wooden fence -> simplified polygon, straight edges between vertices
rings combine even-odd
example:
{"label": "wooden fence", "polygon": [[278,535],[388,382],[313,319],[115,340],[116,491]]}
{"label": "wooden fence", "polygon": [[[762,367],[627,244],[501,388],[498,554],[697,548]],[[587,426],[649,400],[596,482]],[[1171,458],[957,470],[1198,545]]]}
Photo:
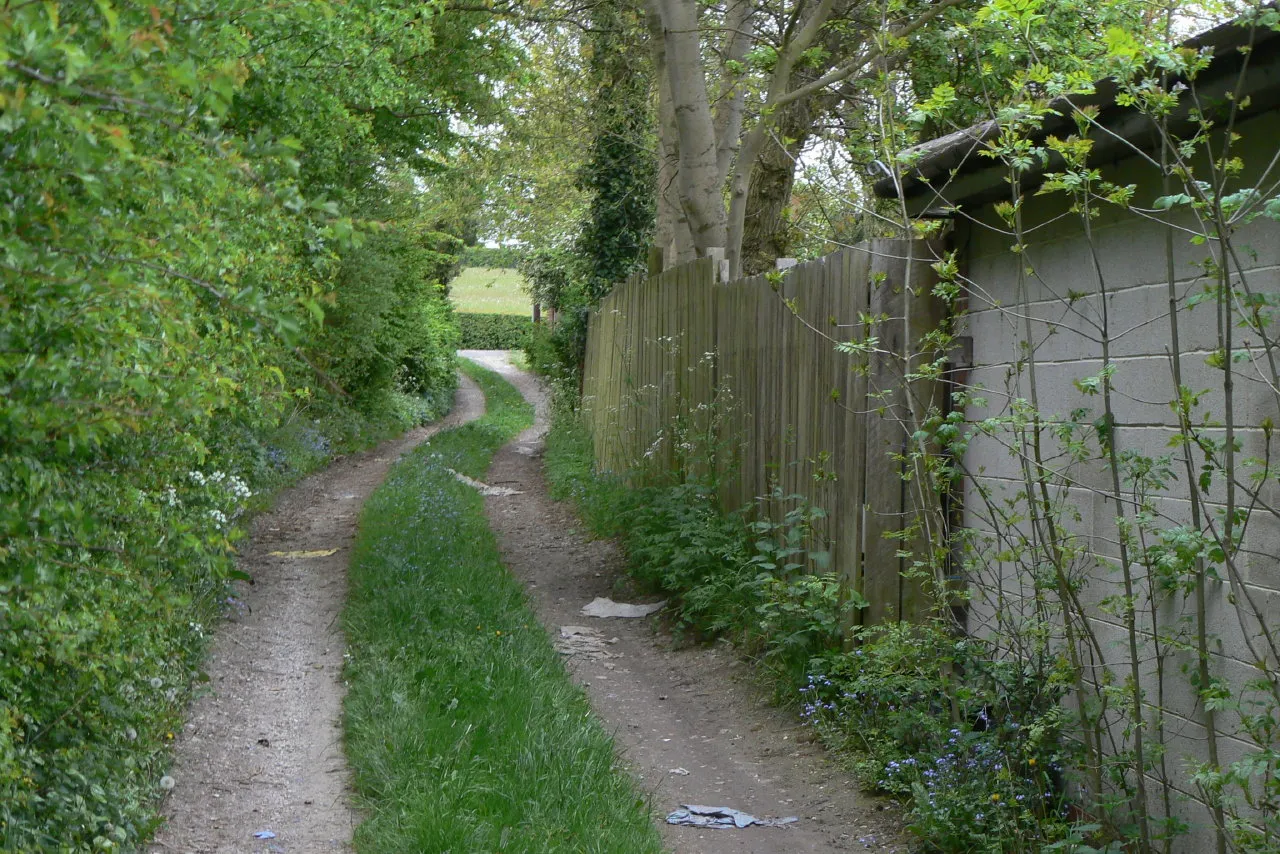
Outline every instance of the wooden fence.
{"label": "wooden fence", "polygon": [[[906,447],[909,391],[920,405],[938,401],[941,389],[916,381],[908,391],[903,379],[920,336],[939,321],[942,308],[932,295],[934,247],[921,241],[876,240],[773,275],[721,282],[718,263],[712,257],[649,275],[637,275],[615,288],[590,319],[582,404],[600,468],[622,473],[639,470],[645,462],[667,469],[718,465],[722,509],[743,507],[778,486],[784,495],[798,494],[828,513],[820,533],[843,580],[871,603],[861,616],[865,623],[916,616],[929,607],[919,584],[904,577],[901,540],[891,537],[924,510],[939,516],[929,497],[914,494],[892,454]],[[878,340],[869,354],[859,357],[837,351],[834,342]],[[721,449],[714,461],[688,456],[710,446]]]}

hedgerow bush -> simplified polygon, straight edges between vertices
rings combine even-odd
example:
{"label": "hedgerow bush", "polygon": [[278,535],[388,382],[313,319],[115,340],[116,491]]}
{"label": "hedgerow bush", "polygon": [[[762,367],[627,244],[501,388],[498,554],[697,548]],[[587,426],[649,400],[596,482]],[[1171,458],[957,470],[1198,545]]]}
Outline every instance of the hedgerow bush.
{"label": "hedgerow bush", "polygon": [[499,350],[522,349],[531,338],[535,328],[531,318],[518,315],[467,313],[460,312],[455,315],[458,321],[460,342],[459,347],[463,349],[494,349]]}
{"label": "hedgerow bush", "polygon": [[368,408],[373,400],[396,388],[419,393],[453,385],[459,335],[451,307],[439,282],[428,278],[440,252],[418,243],[402,232],[393,230],[376,234],[344,256],[338,269],[334,303],[326,312],[324,329],[314,345],[324,369],[363,408]]}
{"label": "hedgerow bush", "polygon": [[[287,10],[246,0],[197,0],[181,4],[181,21],[155,4],[119,0],[113,3],[20,3],[0,8],[0,128],[0,493],[0,809],[0,851],[136,851],[151,831],[172,743],[192,687],[198,685],[206,636],[231,602],[234,558],[246,516],[273,491],[342,452],[361,447],[434,415],[451,400],[456,330],[437,282],[457,262],[411,171],[426,146],[449,136],[435,118],[387,122],[369,118],[453,84],[427,48],[466,56],[466,44],[486,31],[482,20],[446,32],[407,26],[419,9],[372,1],[291,4]],[[440,100],[465,109],[480,93],[440,92]],[[487,40],[481,63],[502,61],[501,45]],[[346,62],[341,80],[327,70],[337,56]],[[348,85],[366,110],[349,108]]]}

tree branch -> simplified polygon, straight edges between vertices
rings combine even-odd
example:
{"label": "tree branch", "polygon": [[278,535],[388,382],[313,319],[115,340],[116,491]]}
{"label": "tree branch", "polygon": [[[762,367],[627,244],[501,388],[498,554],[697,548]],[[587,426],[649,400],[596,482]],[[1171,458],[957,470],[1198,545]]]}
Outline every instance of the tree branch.
{"label": "tree branch", "polygon": [[[789,92],[765,105],[768,107],[779,108],[824,88],[834,83],[840,82],[855,74],[870,63],[884,56],[886,52],[883,46],[879,46],[871,51],[835,69],[810,83]],[[888,39],[898,39],[907,37],[935,19],[948,9],[958,6],[973,0],[941,0],[910,23],[889,32]]]}

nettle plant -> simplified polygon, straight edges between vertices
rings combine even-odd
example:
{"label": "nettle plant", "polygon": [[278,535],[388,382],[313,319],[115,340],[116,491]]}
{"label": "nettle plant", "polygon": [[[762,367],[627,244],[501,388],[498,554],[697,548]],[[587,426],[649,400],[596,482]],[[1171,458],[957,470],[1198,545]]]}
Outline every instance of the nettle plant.
{"label": "nettle plant", "polygon": [[[929,670],[928,686],[899,704],[918,710],[922,701],[955,718],[978,661],[1004,661],[1023,679],[1061,686],[1063,699],[1039,710],[1061,718],[1055,737],[1076,824],[1060,820],[1032,834],[1019,822],[991,825],[989,808],[981,811],[996,850],[1176,851],[1205,839],[1219,851],[1274,851],[1280,842],[1280,651],[1273,592],[1263,586],[1277,559],[1262,544],[1280,522],[1273,416],[1280,404],[1279,290],[1257,254],[1275,237],[1266,220],[1280,220],[1280,158],[1248,141],[1267,129],[1243,127],[1251,103],[1243,95],[1254,43],[1280,27],[1280,14],[1263,6],[1237,19],[1238,44],[1239,72],[1210,86],[1211,49],[1146,48],[1120,30],[1108,33],[1107,69],[1116,85],[1114,101],[1150,132],[1154,146],[1124,145],[1130,167],[1100,168],[1090,155],[1113,135],[1093,107],[1078,107],[1062,97],[1095,93],[1079,75],[1055,75],[1029,60],[983,151],[1004,169],[1010,195],[983,214],[962,213],[972,231],[997,235],[1013,258],[1014,301],[992,298],[993,283],[963,272],[954,252],[938,256],[936,295],[952,304],[948,323],[903,362],[905,379],[937,376],[975,295],[1000,317],[1010,351],[1003,385],[956,384],[949,410],[921,401],[898,414],[911,440],[903,457],[912,483],[964,499],[965,527],[951,526],[947,546],[915,553],[917,572],[934,583],[935,602],[969,610],[969,630],[987,651],[967,664],[949,660]],[[1116,271],[1110,235],[1137,222],[1143,230],[1120,232],[1160,244],[1165,264],[1145,287],[1166,286],[1167,316],[1142,318],[1147,363],[1164,360],[1162,386],[1134,367],[1133,325],[1113,315],[1126,283]],[[980,797],[945,815],[922,775],[898,760],[884,776],[886,788],[914,791],[917,823],[939,838],[973,839],[947,815],[976,827]],[[1061,287],[1061,270],[1040,262],[1044,231],[1060,237],[1067,229],[1090,288]],[[972,467],[977,447],[1003,448],[1012,464],[997,478]],[[1034,42],[1036,3],[1007,6]],[[945,121],[947,92],[923,104],[933,120]],[[973,759],[962,749],[974,727],[957,727],[952,754]],[[1063,363],[1069,366],[1075,406],[1062,390]],[[1053,135],[1044,127],[1061,115],[1075,122]],[[938,229],[930,220],[912,226],[917,235]],[[946,626],[952,608],[938,608],[938,625]],[[1063,338],[1079,342],[1078,351],[1063,353]]]}

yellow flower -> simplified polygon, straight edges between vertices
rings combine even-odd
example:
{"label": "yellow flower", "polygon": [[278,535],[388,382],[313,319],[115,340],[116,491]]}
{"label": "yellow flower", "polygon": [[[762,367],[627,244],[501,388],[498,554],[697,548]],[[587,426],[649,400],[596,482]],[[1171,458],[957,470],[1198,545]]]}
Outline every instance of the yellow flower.
{"label": "yellow flower", "polygon": [[1033,757],[1028,760],[1028,765],[1031,767],[1035,767],[1037,763],[1037,760]]}
{"label": "yellow flower", "polygon": [[989,797],[993,803],[998,803],[1000,800],[1000,796],[998,793],[994,793]]}

